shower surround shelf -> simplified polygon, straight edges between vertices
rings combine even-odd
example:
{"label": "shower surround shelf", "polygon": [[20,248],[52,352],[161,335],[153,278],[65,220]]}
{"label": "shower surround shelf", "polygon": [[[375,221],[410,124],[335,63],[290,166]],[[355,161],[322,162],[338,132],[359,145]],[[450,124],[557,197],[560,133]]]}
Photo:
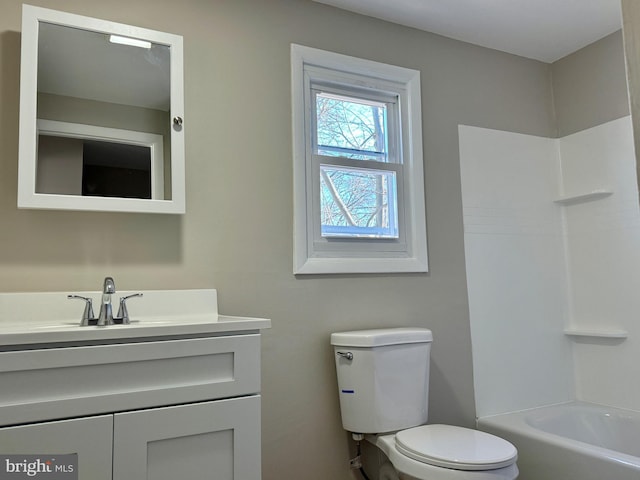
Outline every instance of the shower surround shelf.
{"label": "shower surround shelf", "polygon": [[573,328],[569,328],[564,330],[565,335],[575,338],[587,337],[589,338],[612,339],[623,340],[628,337],[628,332],[621,329],[591,329]]}
{"label": "shower surround shelf", "polygon": [[613,192],[609,190],[603,189],[593,190],[593,191],[581,194],[563,196],[555,200],[553,202],[562,205],[571,205],[604,198],[609,196],[613,194]]}

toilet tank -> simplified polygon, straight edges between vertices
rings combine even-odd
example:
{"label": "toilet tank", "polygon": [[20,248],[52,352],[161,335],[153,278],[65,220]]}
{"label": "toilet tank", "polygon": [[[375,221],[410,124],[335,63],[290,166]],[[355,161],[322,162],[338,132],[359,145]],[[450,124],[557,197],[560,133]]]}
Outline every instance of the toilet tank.
{"label": "toilet tank", "polygon": [[422,328],[388,328],[334,333],[330,335],[335,357],[342,422],[345,430],[355,433],[379,433],[396,431],[426,423],[428,409],[429,363],[431,345],[433,338],[430,330]]}

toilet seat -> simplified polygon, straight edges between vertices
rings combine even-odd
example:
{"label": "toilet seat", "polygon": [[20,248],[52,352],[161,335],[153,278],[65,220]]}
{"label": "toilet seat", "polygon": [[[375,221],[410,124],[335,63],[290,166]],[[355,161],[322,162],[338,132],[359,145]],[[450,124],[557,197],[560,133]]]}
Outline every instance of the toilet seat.
{"label": "toilet seat", "polygon": [[515,463],[517,456],[517,449],[506,440],[484,432],[455,426],[434,424],[416,427],[397,432],[395,436],[395,445],[398,451],[412,459],[426,464],[458,470],[471,471],[491,470],[505,467]]}

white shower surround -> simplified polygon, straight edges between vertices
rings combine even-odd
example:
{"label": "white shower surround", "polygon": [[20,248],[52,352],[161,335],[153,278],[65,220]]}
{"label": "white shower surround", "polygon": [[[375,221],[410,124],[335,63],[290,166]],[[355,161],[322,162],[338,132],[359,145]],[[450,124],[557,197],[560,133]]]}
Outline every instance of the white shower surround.
{"label": "white shower surround", "polygon": [[[640,222],[631,118],[624,117],[560,139],[553,139],[468,126],[459,126],[460,154],[466,257],[477,416],[493,415],[576,399],[640,411],[640,386],[626,379],[638,377],[637,350],[631,341],[592,339],[572,340],[564,334],[566,328],[627,331],[632,339],[640,333],[640,327],[632,315],[640,310],[640,296],[632,291],[640,272]],[[554,203],[556,198],[610,188],[613,194],[602,199],[566,205]]]}

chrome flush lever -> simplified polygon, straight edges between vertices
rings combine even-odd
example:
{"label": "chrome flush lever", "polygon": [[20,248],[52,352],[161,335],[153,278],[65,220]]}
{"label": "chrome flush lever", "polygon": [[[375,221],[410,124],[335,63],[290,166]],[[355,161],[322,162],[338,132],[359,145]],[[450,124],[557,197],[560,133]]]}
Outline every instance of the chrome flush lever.
{"label": "chrome flush lever", "polygon": [[354,357],[352,352],[343,352],[337,351],[339,352],[336,352],[338,356],[345,358],[345,359],[350,361],[353,360],[353,356]]}

